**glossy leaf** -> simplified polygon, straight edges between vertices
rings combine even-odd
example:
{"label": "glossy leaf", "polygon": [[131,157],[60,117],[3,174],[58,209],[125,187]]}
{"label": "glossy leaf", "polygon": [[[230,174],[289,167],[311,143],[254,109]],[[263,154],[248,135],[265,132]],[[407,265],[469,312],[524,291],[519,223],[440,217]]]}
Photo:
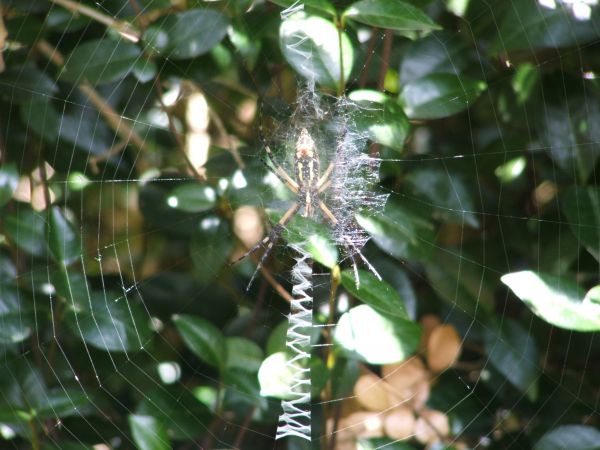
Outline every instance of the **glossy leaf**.
{"label": "glossy leaf", "polygon": [[0,207],[4,206],[11,199],[13,194],[17,187],[19,179],[19,174],[16,167],[15,163],[8,163],[0,167]]}
{"label": "glossy leaf", "polygon": [[505,317],[502,328],[486,328],[484,332],[485,347],[490,363],[494,367],[507,379],[533,402],[537,400],[538,394],[538,381],[541,371],[538,360],[539,356],[534,338],[528,331],[514,321]]}
{"label": "glossy leaf", "polygon": [[574,450],[597,450],[600,446],[600,431],[591,426],[577,425],[564,425],[555,428],[542,436],[533,446],[533,450],[561,450],[565,449]]}
{"label": "glossy leaf", "polygon": [[176,315],[173,320],[183,339],[187,347],[198,357],[203,361],[211,365],[220,369],[224,367],[227,360],[227,348],[225,339],[220,330],[211,323],[201,318],[187,315]]}
{"label": "glossy leaf", "polygon": [[443,170],[429,169],[419,169],[411,172],[407,179],[412,188],[418,195],[422,195],[426,199],[432,204],[434,212],[434,217],[438,218],[446,222],[462,225],[468,225],[475,228],[479,227],[478,215],[476,214],[471,192],[459,176],[447,172]]}
{"label": "glossy leaf", "polygon": [[420,260],[428,260],[435,246],[435,236],[433,224],[417,212],[396,201],[390,200],[386,206],[384,213],[376,216],[369,217],[361,215],[356,216],[358,223],[372,236],[373,240],[382,250],[399,259]]}
{"label": "glossy leaf", "polygon": [[357,129],[361,132],[367,133],[370,140],[397,150],[402,150],[409,131],[410,126],[406,115],[400,106],[395,100],[380,92],[372,90],[357,90],[349,93],[349,99],[357,103],[359,107],[356,112],[355,118]]}
{"label": "glossy leaf", "polygon": [[[297,13],[283,21],[280,28],[280,43],[283,55],[290,65],[301,75],[308,80],[332,88],[339,88],[343,68],[343,79],[348,80],[354,64],[354,51],[348,36],[342,32],[341,37],[341,52],[338,31],[333,23],[320,17],[307,15],[303,13]],[[340,62],[340,53],[343,60]]]}
{"label": "glossy leaf", "polygon": [[128,416],[129,426],[130,426],[134,442],[139,450],[166,450],[171,448],[169,437],[165,428],[155,417],[149,416],[132,414]]}
{"label": "glossy leaf", "polygon": [[485,82],[451,74],[431,74],[419,79],[409,82],[403,86],[400,96],[400,100],[408,117],[412,119],[436,119],[450,116],[466,109],[474,102],[487,87]]}
{"label": "glossy leaf", "polygon": [[359,305],[341,316],[335,329],[334,339],[337,345],[341,346],[350,356],[371,364],[390,364],[402,361],[415,352],[418,346],[421,332],[419,326],[412,321],[384,316],[368,305]]}
{"label": "glossy leaf", "polygon": [[344,17],[350,18],[358,22],[372,26],[403,31],[424,31],[437,29],[441,28],[423,12],[409,3],[398,0],[361,0],[352,4],[344,13]]}
{"label": "glossy leaf", "polygon": [[54,206],[49,209],[47,229],[48,243],[48,247],[52,256],[57,261],[67,265],[79,259],[82,252],[80,238],[76,232],[74,226],[68,221],[63,212],[59,207]]}
{"label": "glossy leaf", "polygon": [[196,275],[202,282],[206,283],[213,280],[219,273],[219,271],[226,262],[233,246],[229,224],[219,216],[211,215],[202,218],[194,231],[190,248],[192,260],[194,264]]}
{"label": "glossy leaf", "polygon": [[135,300],[136,296],[127,297],[110,292],[93,292],[83,295],[77,295],[80,291],[70,288],[65,299],[68,310],[66,321],[71,332],[75,337],[96,348],[107,351],[118,352],[136,351],[148,345],[151,338],[151,334],[148,323],[149,319],[146,313]]}
{"label": "glossy leaf", "polygon": [[409,320],[404,304],[398,293],[394,288],[384,281],[378,280],[373,273],[363,270],[359,270],[359,278],[360,284],[357,290],[354,271],[347,270],[342,272],[342,284],[347,291],[351,294],[387,317]]}
{"label": "glossy leaf", "polygon": [[584,292],[580,286],[566,277],[559,277],[548,274],[529,271],[521,271],[507,274],[501,277],[502,282],[508,286],[536,315],[551,324],[561,328],[578,331],[600,331],[600,305],[588,297],[584,299]]}
{"label": "glossy leaf", "polygon": [[261,348],[254,342],[244,338],[238,337],[229,337],[225,339],[226,349],[226,360],[225,365],[227,369],[237,369],[245,371],[255,372],[258,371],[263,359],[263,353]]}
{"label": "glossy leaf", "polygon": [[73,388],[60,387],[56,388],[48,389],[43,397],[36,399],[34,407],[35,413],[35,417],[40,420],[49,420],[58,417],[64,418],[74,416],[81,416],[90,414],[93,408],[89,408],[90,400],[90,396],[79,388]]}
{"label": "glossy leaf", "polygon": [[562,205],[572,231],[579,241],[596,259],[600,261],[600,189],[593,187],[582,187],[574,186],[564,194]]}
{"label": "glossy leaf", "polygon": [[193,9],[188,11],[169,15],[151,26],[144,34],[144,40],[147,44],[149,50],[157,53],[162,57],[175,60],[197,57],[209,51],[217,45],[226,35],[228,24],[226,17],[218,11],[207,9]]}
{"label": "glossy leaf", "polygon": [[131,72],[141,55],[140,49],[135,45],[123,39],[116,40],[106,38],[87,42],[76,47],[66,59],[64,67],[60,74],[60,79],[80,83],[86,80],[95,85],[121,80]]}
{"label": "glossy leaf", "polygon": [[186,212],[197,213],[207,211],[213,208],[216,202],[216,194],[213,188],[207,186],[203,186],[196,183],[188,183],[180,186],[174,189],[171,194],[167,199],[169,206]]}
{"label": "glossy leaf", "polygon": [[575,45],[582,45],[586,42],[597,39],[600,22],[600,10],[594,7],[590,8],[591,17],[587,19],[578,19],[569,4],[554,3],[554,7],[541,3],[537,0],[510,0],[510,4],[499,26],[498,37],[493,47],[496,52],[501,52],[517,50],[533,51],[548,48],[557,48]]}
{"label": "glossy leaf", "polygon": [[45,100],[50,96],[57,93],[58,87],[49,75],[39,70],[32,64],[26,64],[21,66],[8,67],[4,72],[0,74],[0,97],[13,103],[24,103],[24,102]]}
{"label": "glossy leaf", "polygon": [[17,213],[8,214],[4,218],[4,226],[6,232],[16,244],[20,248],[27,253],[34,256],[43,256],[46,251],[45,221],[42,215],[26,207],[20,207]]}
{"label": "glossy leaf", "polygon": [[34,328],[34,324],[29,312],[26,307],[27,302],[22,298],[25,294],[13,285],[0,282],[0,344],[6,345],[21,342],[28,338],[31,334]]}

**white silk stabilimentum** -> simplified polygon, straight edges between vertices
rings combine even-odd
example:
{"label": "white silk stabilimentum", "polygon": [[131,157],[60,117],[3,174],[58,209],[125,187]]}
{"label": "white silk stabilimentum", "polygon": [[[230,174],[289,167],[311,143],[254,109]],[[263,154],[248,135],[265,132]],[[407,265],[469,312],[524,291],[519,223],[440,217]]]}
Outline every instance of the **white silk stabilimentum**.
{"label": "white silk stabilimentum", "polygon": [[276,440],[287,436],[296,436],[311,441],[311,379],[310,368],[311,346],[312,311],[313,298],[312,293],[312,261],[306,251],[299,245],[291,246],[297,252],[296,263],[292,270],[293,289],[292,291],[293,297],[288,318],[289,322],[286,338],[286,345],[293,357],[286,362],[292,373],[292,380],[286,400],[282,400],[283,411],[279,418]]}

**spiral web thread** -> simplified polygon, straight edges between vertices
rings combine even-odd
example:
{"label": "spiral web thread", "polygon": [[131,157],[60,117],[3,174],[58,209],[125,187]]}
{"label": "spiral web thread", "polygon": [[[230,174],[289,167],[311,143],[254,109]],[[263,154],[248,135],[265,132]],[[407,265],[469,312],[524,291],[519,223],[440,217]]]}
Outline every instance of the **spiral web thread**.
{"label": "spiral web thread", "polygon": [[294,356],[286,362],[292,374],[292,381],[289,388],[288,400],[282,400],[283,413],[279,417],[279,423],[276,434],[276,440],[289,436],[296,436],[311,441],[311,375],[310,370],[312,314],[313,299],[312,294],[313,287],[312,280],[312,261],[309,255],[302,245],[291,245],[297,254],[295,264],[292,270],[293,287],[292,292],[293,297],[288,318],[289,322],[286,338],[286,345]]}

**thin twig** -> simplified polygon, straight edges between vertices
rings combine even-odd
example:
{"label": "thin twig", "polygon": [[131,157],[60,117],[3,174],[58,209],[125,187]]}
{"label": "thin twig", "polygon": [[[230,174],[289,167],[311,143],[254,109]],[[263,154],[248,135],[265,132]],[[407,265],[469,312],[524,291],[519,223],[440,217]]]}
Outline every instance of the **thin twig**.
{"label": "thin twig", "polygon": [[122,37],[132,42],[138,42],[141,37],[140,33],[132,27],[129,23],[117,20],[109,16],[94,9],[71,0],[49,0],[67,9],[75,14],[81,14],[107,26],[107,27],[115,29]]}
{"label": "thin twig", "polygon": [[379,33],[379,29],[375,27],[372,29],[372,33],[369,39],[369,42],[366,59],[359,81],[359,87],[364,88],[367,84],[370,65]]}
{"label": "thin twig", "polygon": [[393,39],[393,32],[387,28],[384,32],[384,39],[382,59],[380,69],[378,84],[378,90],[383,91],[385,84],[385,79],[389,65]]}
{"label": "thin twig", "polygon": [[[107,101],[86,81],[79,85],[80,91],[85,94],[91,104],[95,106],[111,128],[124,140],[131,143],[140,150],[145,152],[149,152],[146,143],[129,124],[125,121],[121,115],[117,113]],[[46,41],[42,40],[37,43],[37,49],[58,67],[62,67],[65,63],[65,59],[63,55]]]}

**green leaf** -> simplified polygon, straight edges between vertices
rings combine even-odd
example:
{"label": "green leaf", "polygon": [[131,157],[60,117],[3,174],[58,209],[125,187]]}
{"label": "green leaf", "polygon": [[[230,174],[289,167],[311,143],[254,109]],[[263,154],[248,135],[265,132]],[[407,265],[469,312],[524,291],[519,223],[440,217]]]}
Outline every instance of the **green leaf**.
{"label": "green leaf", "polygon": [[64,264],[68,265],[80,258],[82,252],[80,239],[73,226],[67,219],[62,211],[59,207],[53,206],[49,209],[47,228],[46,231],[48,238],[48,247],[51,254],[55,260]]}
{"label": "green leaf", "polygon": [[342,284],[347,291],[352,295],[386,316],[392,318],[410,320],[407,313],[403,302],[399,294],[394,288],[384,281],[379,280],[375,275],[368,271],[360,270],[359,275],[360,284],[358,290],[356,287],[356,282],[353,270],[342,271]]}
{"label": "green leaf", "polygon": [[65,64],[60,74],[60,79],[76,83],[82,83],[85,79],[94,85],[121,80],[131,72],[141,55],[141,51],[137,46],[122,39],[116,40],[109,38],[104,38],[98,40],[88,41],[77,46],[66,59]]}
{"label": "green leaf", "polygon": [[436,245],[434,227],[428,220],[416,212],[397,201],[389,200],[383,214],[370,217],[357,214],[357,221],[372,237],[374,242],[384,251],[399,259],[403,259],[425,261],[429,259],[432,252]]}
{"label": "green leaf", "polygon": [[220,270],[226,262],[230,254],[233,247],[233,243],[228,222],[220,217],[215,215],[210,215],[201,219],[193,234],[190,248],[192,260],[194,264],[196,277],[202,282],[207,283],[213,280],[218,275]]}
{"label": "green leaf", "polygon": [[519,390],[526,395],[534,403],[538,397],[538,379],[541,372],[538,361],[539,356],[534,338],[529,332],[521,327],[517,322],[504,317],[502,328],[493,329],[488,327],[484,328],[484,337],[485,347],[490,363]]}
{"label": "green leaf", "polygon": [[539,273],[531,271],[521,271],[507,274],[501,277],[501,281],[505,284],[538,316],[549,323],[558,327],[578,331],[600,331],[600,305],[588,297],[584,299],[584,293],[581,287],[575,282],[565,278],[543,273]]}
{"label": "green leaf", "polygon": [[3,164],[0,168],[0,207],[4,205],[9,202],[13,194],[17,187],[19,179],[19,175],[18,171],[14,162]]}
{"label": "green leaf", "polygon": [[54,142],[58,137],[61,127],[61,116],[50,101],[40,101],[37,98],[36,101],[27,102],[21,105],[20,110],[21,118],[28,128],[36,132],[41,137],[50,142]]}
{"label": "green leaf", "polygon": [[54,81],[44,72],[38,70],[35,65],[28,63],[21,66],[8,67],[4,72],[0,74],[0,96],[12,103],[19,103],[44,100],[50,96],[58,92],[58,88]]}
{"label": "green leaf", "polygon": [[[91,292],[82,296],[78,295],[82,292],[81,288],[71,287],[65,298],[68,311],[66,321],[69,328],[74,335],[88,344],[102,350],[116,352],[122,352],[138,350],[147,346],[152,336],[148,323],[149,319],[146,313],[137,303],[125,296],[120,296],[110,291],[102,292]],[[82,281],[77,284],[86,283],[81,276]]]}
{"label": "green leaf", "polygon": [[193,9],[188,11],[169,15],[151,26],[144,34],[143,38],[150,51],[158,52],[162,57],[175,60],[193,58],[206,53],[218,44],[226,35],[228,24],[227,18],[219,12],[211,9]]}
{"label": "green leaf", "polygon": [[570,176],[576,176],[579,181],[586,181],[594,171],[594,167],[600,156],[600,129],[593,124],[600,123],[600,105],[598,97],[584,96],[577,92],[566,92],[566,98],[562,97],[557,100],[548,100],[539,104],[538,110],[535,116],[537,120],[536,127],[538,131],[542,147],[562,170]]}
{"label": "green leaf", "polygon": [[195,213],[207,211],[213,208],[216,202],[216,194],[214,189],[209,186],[204,186],[197,183],[189,183],[176,187],[167,199],[169,206],[186,212]]}
{"label": "green leaf", "polygon": [[479,221],[476,214],[471,194],[459,176],[447,172],[443,170],[429,169],[419,169],[411,172],[407,178],[407,182],[411,185],[413,190],[423,196],[433,204],[434,210],[434,216],[446,222],[462,225],[468,225],[474,228],[479,228]]}
{"label": "green leaf", "polygon": [[424,12],[410,4],[399,0],[362,0],[352,4],[344,13],[343,16],[371,26],[396,30],[401,31],[425,31],[429,30],[440,29],[441,27],[429,18]]}
{"label": "green leaf", "polygon": [[38,213],[26,207],[19,207],[16,213],[6,215],[4,219],[4,227],[6,232],[9,236],[16,244],[20,248],[27,253],[34,256],[43,256],[46,251],[45,221],[43,217]]}
{"label": "green leaf", "polygon": [[[324,12],[333,16],[336,16],[336,11],[333,5],[329,1],[325,0],[303,0],[301,4],[307,9],[313,9],[319,11]],[[270,0],[271,2],[283,7],[288,8],[293,7],[298,5],[298,0]]]}
{"label": "green leaf", "polygon": [[46,386],[42,375],[32,362],[20,356],[18,359],[5,359],[0,367],[0,392],[2,392],[2,396],[0,396],[0,422],[17,423],[26,422],[35,416],[35,408],[45,397],[47,393]]}
{"label": "green leaf", "polygon": [[[284,20],[281,25],[279,34],[280,38],[280,44],[284,57],[295,70],[306,79],[331,88],[339,88],[342,75],[342,61],[343,63],[343,79],[348,80],[354,64],[354,50],[350,40],[345,33],[341,31],[341,53],[338,30],[332,22],[317,16],[309,16],[303,13],[296,13]],[[342,58],[340,62],[340,52]]]}
{"label": "green leaf", "polygon": [[237,337],[227,337],[225,341],[226,345],[226,360],[225,365],[227,369],[238,369],[246,371],[254,372],[258,371],[263,359],[263,350],[255,343],[245,338]]}
{"label": "green leaf", "polygon": [[594,7],[590,7],[591,17],[587,20],[577,20],[571,6],[557,1],[554,8],[542,6],[538,0],[511,0],[504,17],[500,23],[497,39],[491,48],[496,53],[517,50],[522,50],[530,52],[546,48],[553,49],[574,45],[579,46],[598,38],[598,28],[600,24],[600,10]]}
{"label": "green leaf", "polygon": [[0,344],[6,345],[21,342],[28,338],[35,326],[29,311],[25,310],[25,305],[29,302],[22,302],[23,293],[15,286],[8,284],[0,283]]}
{"label": "green leaf", "polygon": [[220,330],[211,323],[201,318],[188,315],[177,315],[172,318],[183,339],[187,347],[198,357],[203,361],[211,365],[220,369],[224,368],[227,360],[227,353],[226,341]]}
{"label": "green leaf", "polygon": [[582,245],[593,255],[596,260],[600,261],[600,188],[594,187],[588,187],[574,186],[567,191],[564,195],[562,204],[562,208],[566,216],[572,231]]}
{"label": "green leaf", "polygon": [[128,420],[134,442],[139,450],[164,450],[171,449],[171,446],[168,434],[166,428],[155,417],[144,415],[136,415],[132,414],[128,416]]}
{"label": "green leaf", "polygon": [[277,325],[273,328],[269,336],[266,347],[266,354],[268,355],[279,352],[282,352],[286,350],[286,337],[288,326],[288,320],[283,320]]}
{"label": "green leaf", "polygon": [[421,332],[419,325],[409,320],[404,320],[396,318],[389,318],[381,314],[368,305],[359,305],[341,316],[335,329],[334,337],[336,344],[340,345],[349,355],[371,364],[390,364],[402,361],[415,352],[419,343]]}
{"label": "green leaf", "polygon": [[35,410],[35,416],[40,420],[56,419],[56,417],[64,418],[74,416],[82,416],[88,414],[92,411],[90,395],[84,392],[79,388],[69,388],[61,387],[59,388],[48,389],[43,397],[36,399],[35,405],[32,405]]}
{"label": "green leaf", "polygon": [[[381,449],[390,450],[414,450],[413,446],[407,443],[403,442],[398,442],[397,440],[393,440],[389,438],[374,438],[368,439],[362,438],[357,440],[356,450],[377,450]],[[448,447],[444,447],[444,450],[450,450]]]}
{"label": "green leaf", "polygon": [[167,429],[168,435],[173,439],[196,439],[200,433],[207,430],[212,416],[207,407],[198,400],[190,393],[189,388],[182,387],[166,387],[160,386],[145,393],[144,399],[139,405],[134,414],[144,416],[152,416]]}
{"label": "green leaf", "polygon": [[400,86],[419,79],[431,74],[440,73],[454,74],[458,76],[472,65],[471,59],[477,61],[476,57],[471,58],[471,52],[464,39],[454,33],[444,31],[440,32],[434,32],[423,38],[409,43],[401,62],[399,78]]}
{"label": "green leaf", "polygon": [[484,81],[476,80],[463,76],[457,76],[453,74],[431,74],[417,80],[412,81],[404,85],[400,94],[400,100],[409,118],[414,119],[434,119],[446,117],[453,115],[468,108],[480,95],[488,87]]}
{"label": "green leaf", "polygon": [[600,449],[600,431],[591,426],[577,425],[563,425],[552,430],[543,435],[534,445],[533,450],[596,450]]}
{"label": "green leaf", "polygon": [[496,287],[497,281],[496,274],[486,266],[475,260],[461,249],[439,249],[425,266],[427,277],[431,286],[435,286],[435,292],[453,308],[457,307],[472,317],[479,317],[483,315],[489,315],[493,312],[495,303],[493,293]]}
{"label": "green leaf", "polygon": [[405,140],[408,134],[410,126],[406,115],[398,103],[390,97],[380,92],[372,90],[357,90],[349,93],[349,99],[357,103],[359,107],[355,114],[356,125],[358,130],[368,134],[370,140],[397,150],[403,150]]}

